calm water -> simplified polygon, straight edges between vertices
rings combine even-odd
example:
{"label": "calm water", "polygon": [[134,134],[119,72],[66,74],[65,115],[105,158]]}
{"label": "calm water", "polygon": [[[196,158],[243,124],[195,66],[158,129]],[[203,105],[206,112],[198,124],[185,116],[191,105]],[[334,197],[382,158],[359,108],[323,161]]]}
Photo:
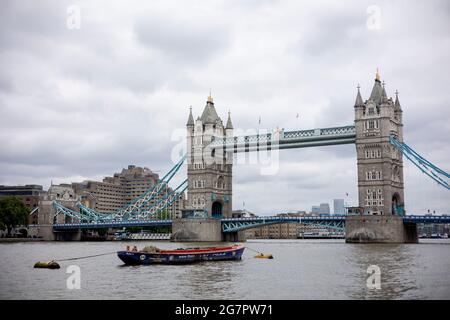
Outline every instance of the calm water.
{"label": "calm water", "polygon": [[[254,252],[246,250],[241,262],[208,262],[199,264],[175,266],[144,266],[132,267],[124,266],[115,254],[82,260],[62,262],[60,270],[33,269],[34,262],[41,260],[60,259],[109,252],[122,249],[128,244],[155,245],[165,249],[191,245],[165,242],[75,242],[23,243],[0,244],[0,299],[7,299],[293,299],[377,299],[381,298],[396,299],[450,299],[450,240],[424,240],[420,244],[390,245],[358,245],[346,244],[340,240],[256,240],[245,243],[247,247],[274,255],[275,260],[253,259]],[[81,290],[66,289],[66,267],[75,263],[81,268]],[[370,290],[366,288],[367,266],[377,264],[381,269],[381,290]]]}

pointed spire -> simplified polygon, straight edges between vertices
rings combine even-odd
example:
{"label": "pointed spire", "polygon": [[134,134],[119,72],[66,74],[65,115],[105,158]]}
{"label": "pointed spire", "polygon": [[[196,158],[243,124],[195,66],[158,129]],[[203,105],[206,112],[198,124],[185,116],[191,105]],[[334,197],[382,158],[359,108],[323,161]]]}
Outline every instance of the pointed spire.
{"label": "pointed spire", "polygon": [[231,113],[229,110],[228,114],[228,118],[226,126],[226,129],[233,129],[233,127],[231,119]]}
{"label": "pointed spire", "polygon": [[398,92],[399,93],[397,89],[395,93],[396,94],[396,98],[394,106],[396,110],[402,111],[398,96]]}
{"label": "pointed spire", "polygon": [[385,89],[385,81],[383,81],[382,84],[382,95],[381,93],[382,100],[387,100],[387,95]]}
{"label": "pointed spire", "polygon": [[207,99],[207,103],[209,103],[213,104],[213,99],[211,93],[211,89],[209,95]]}
{"label": "pointed spire", "polygon": [[194,121],[192,113],[192,106],[190,106],[190,111],[188,119],[187,126],[194,126]]}
{"label": "pointed spire", "polygon": [[376,104],[380,104],[383,96],[383,92],[384,88],[381,85],[380,76],[377,68],[377,71],[374,85],[369,99],[376,103]]}
{"label": "pointed spire", "polygon": [[206,106],[205,107],[201,116],[201,119],[204,124],[215,124],[216,122],[219,118],[215,109],[212,96],[211,97],[211,93],[208,97]]}
{"label": "pointed spire", "polygon": [[360,86],[358,83],[357,90],[358,90],[356,99],[355,103],[355,107],[363,106],[364,105],[363,100],[360,93]]}

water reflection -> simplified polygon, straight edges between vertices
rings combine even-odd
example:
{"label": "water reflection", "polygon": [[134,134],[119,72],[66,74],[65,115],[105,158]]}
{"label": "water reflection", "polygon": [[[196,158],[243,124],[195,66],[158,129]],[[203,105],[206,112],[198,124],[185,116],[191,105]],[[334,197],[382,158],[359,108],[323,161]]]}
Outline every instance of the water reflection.
{"label": "water reflection", "polygon": [[371,275],[367,273],[367,268],[371,265],[375,265],[379,267],[381,271],[381,289],[369,289],[366,285],[355,287],[350,289],[349,296],[354,299],[401,299],[407,297],[410,299],[417,299],[424,298],[418,292],[418,287],[416,281],[416,276],[410,274],[414,268],[416,261],[414,253],[411,245],[397,244],[347,244],[352,247],[351,253],[348,257],[350,264],[354,266],[355,271],[354,276],[355,283],[366,284],[367,278]]}
{"label": "water reflection", "polygon": [[[60,270],[33,269],[34,263],[39,260],[84,256],[123,249],[124,244],[112,242],[94,243],[36,243],[0,245],[0,299],[202,299],[423,299],[450,299],[450,279],[447,274],[450,269],[450,241],[431,241],[427,244],[406,244],[398,245],[376,244],[365,245],[357,244],[346,244],[342,241],[298,240],[287,241],[267,240],[261,242],[249,241],[246,246],[255,250],[274,254],[274,260],[254,259],[253,251],[245,251],[242,261],[207,262],[189,265],[160,265],[125,267],[115,254],[88,259],[63,262]],[[66,285],[66,266],[77,263],[81,269],[81,290],[67,290]],[[366,287],[367,269],[371,265],[378,265],[381,270],[381,290],[371,290]],[[135,244],[140,246],[153,245],[163,248],[173,248],[200,245],[190,244],[145,242]]]}
{"label": "water reflection", "polygon": [[221,262],[204,262],[197,264],[189,265],[184,268],[184,272],[178,274],[177,276],[179,284],[180,292],[185,299],[223,299],[235,295],[235,291],[232,284],[235,281],[237,264],[242,262],[230,261],[223,261]]}

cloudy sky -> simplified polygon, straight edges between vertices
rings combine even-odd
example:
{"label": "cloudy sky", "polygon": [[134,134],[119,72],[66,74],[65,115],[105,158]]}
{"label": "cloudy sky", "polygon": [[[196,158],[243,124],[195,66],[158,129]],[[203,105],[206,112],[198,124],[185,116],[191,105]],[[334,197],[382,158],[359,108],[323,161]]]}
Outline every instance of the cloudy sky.
{"label": "cloudy sky", "polygon": [[[41,184],[47,188],[51,181],[59,183],[103,178],[131,164],[147,167],[163,175],[172,165],[171,153],[177,142],[172,139],[176,132],[184,132],[190,104],[196,117],[201,113],[210,89],[218,112],[225,121],[227,112],[231,111],[234,127],[244,130],[257,128],[261,116],[261,128],[304,129],[352,124],[354,119],[353,107],[358,82],[364,99],[368,99],[377,66],[390,97],[398,88],[404,113],[404,139],[409,145],[446,171],[450,171],[450,2],[446,1],[265,1],[82,1],[2,0],[0,19],[0,184]],[[349,204],[357,204],[356,154],[354,145],[280,151],[280,172],[270,176],[262,176],[258,165],[237,165],[234,169],[234,209],[246,208],[262,215],[289,210],[310,209],[312,205],[344,197]],[[424,212],[428,209],[450,213],[449,192],[418,171],[412,164],[405,162],[405,196],[408,213]],[[187,174],[183,171],[174,183],[182,181]]]}

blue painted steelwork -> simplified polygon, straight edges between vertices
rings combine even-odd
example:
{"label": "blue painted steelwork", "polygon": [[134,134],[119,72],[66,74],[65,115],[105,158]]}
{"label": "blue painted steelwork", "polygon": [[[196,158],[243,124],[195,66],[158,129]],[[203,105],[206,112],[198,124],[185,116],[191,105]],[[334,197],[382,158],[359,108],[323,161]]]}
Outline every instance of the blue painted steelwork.
{"label": "blue painted steelwork", "polygon": [[222,232],[226,233],[231,232],[235,232],[267,225],[285,223],[296,223],[313,224],[322,227],[331,228],[340,231],[345,231],[345,219],[346,215],[332,215],[330,216],[318,216],[296,217],[289,217],[271,216],[263,217],[241,218],[234,218],[222,219]]}
{"label": "blue painted steelwork", "polygon": [[226,151],[241,152],[276,149],[298,148],[329,145],[348,144],[355,143],[356,137],[356,132],[354,124],[349,126],[313,129],[308,130],[288,131],[280,131],[272,133],[263,134],[215,139],[208,147],[211,149],[222,148]]}
{"label": "blue painted steelwork", "polygon": [[80,212],[85,214],[91,217],[93,221],[101,221],[108,220],[112,219],[112,214],[102,213],[96,211],[92,209],[85,206],[79,202],[77,202],[76,205],[80,210]]}
{"label": "blue painted steelwork", "polygon": [[186,159],[186,155],[184,155],[174,167],[155,185],[142,195],[134,200],[123,208],[119,210],[114,216],[114,218],[118,218],[123,217],[126,219],[133,219],[135,215],[139,216],[146,210],[145,207],[149,202],[157,197],[161,192],[167,188],[168,184],[173,177],[179,170],[183,164]]}
{"label": "blue painted steelwork", "polygon": [[151,207],[146,211],[134,216],[132,220],[147,219],[155,217],[157,213],[165,209],[182,196],[188,186],[188,180],[186,179],[176,188],[164,198],[158,201],[155,205]]}
{"label": "blue painted steelwork", "polygon": [[428,224],[432,223],[443,224],[450,223],[450,216],[448,215],[432,216],[434,215],[406,215],[403,217],[403,221],[409,223],[417,223]]}
{"label": "blue painted steelwork", "polygon": [[154,205],[149,208],[145,207],[148,203],[168,187],[168,183],[179,170],[186,159],[186,154],[179,161],[161,180],[141,196],[137,198],[123,208],[114,213],[101,213],[85,206],[79,202],[75,205],[79,208],[79,212],[67,208],[55,201],[53,202],[53,206],[56,210],[55,216],[61,213],[72,218],[78,219],[80,221],[92,222],[107,221],[141,220],[151,218],[161,211],[165,209],[179,198],[187,188],[188,185],[186,180],[174,190],[160,200]]}
{"label": "blue painted steelwork", "polygon": [[111,228],[136,227],[157,226],[172,226],[172,219],[167,219],[165,220],[152,220],[130,221],[112,221],[114,220],[102,222],[80,223],[61,223],[63,224],[58,223],[53,225],[53,229],[56,231],[72,230],[81,229],[88,229]]}
{"label": "blue painted steelwork", "polygon": [[111,214],[100,213],[86,207],[78,202],[77,205],[80,209],[79,212],[66,208],[61,204],[53,200],[53,207],[56,209],[55,216],[61,213],[65,215],[87,223],[108,222],[112,222],[116,221],[120,222],[127,221],[134,221],[132,220],[140,221],[154,218],[158,213],[165,209],[181,197],[188,186],[188,182],[187,179],[165,197],[157,202],[157,203],[148,210],[141,213],[141,214],[126,218]]}
{"label": "blue painted steelwork", "polygon": [[76,211],[70,209],[65,207],[61,204],[53,200],[52,205],[55,210],[55,213],[53,217],[54,220],[57,216],[57,215],[61,213],[67,216],[77,220],[79,222],[90,222],[94,221],[90,215],[86,215]]}
{"label": "blue painted steelwork", "polygon": [[[222,227],[222,232],[235,232],[257,227],[274,224],[297,222],[295,223],[313,224],[319,226],[344,231],[345,219],[346,215],[332,215],[330,216],[293,217],[283,217],[273,216],[246,218],[231,218],[221,219]],[[118,228],[137,226],[135,227],[156,226],[169,226],[173,223],[171,219],[160,220],[154,219],[147,220],[125,221],[115,221],[115,220],[95,222],[63,223],[54,224],[53,228],[58,231],[76,229]],[[403,217],[403,221],[407,223],[421,223],[425,224],[436,223],[440,224],[445,223],[450,223],[450,215],[433,216],[421,215],[407,215]],[[64,209],[71,210],[66,208]]]}
{"label": "blue painted steelwork", "polygon": [[450,174],[439,168],[424,158],[403,142],[398,141],[395,137],[391,135],[390,138],[390,143],[398,149],[420,170],[439,184],[449,190],[450,190],[450,186],[448,181],[443,179],[450,179]]}

